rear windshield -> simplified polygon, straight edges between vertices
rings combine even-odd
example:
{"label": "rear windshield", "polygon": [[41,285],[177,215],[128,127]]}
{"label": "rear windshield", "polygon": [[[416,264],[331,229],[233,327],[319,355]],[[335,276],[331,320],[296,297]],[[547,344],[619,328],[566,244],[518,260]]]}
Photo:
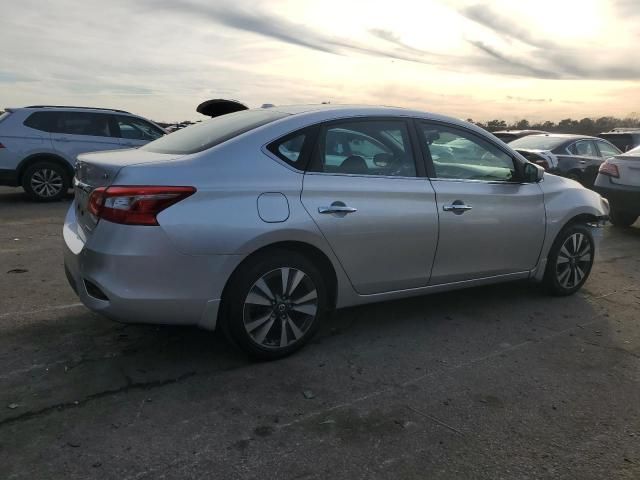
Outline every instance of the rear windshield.
{"label": "rear windshield", "polygon": [[147,144],[139,149],[157,153],[178,154],[190,154],[200,152],[222,143],[241,134],[279,119],[288,116],[288,114],[272,110],[258,110],[246,110],[217,117],[182,129]]}
{"label": "rear windshield", "polygon": [[507,143],[517,138],[517,135],[513,134],[495,133],[494,132],[494,136],[495,136],[504,142]]}
{"label": "rear windshield", "polygon": [[531,136],[526,136],[513,141],[508,145],[512,148],[517,149],[521,148],[525,149],[546,150],[551,150],[567,141],[567,138],[561,137],[556,137],[544,135],[529,135]]}

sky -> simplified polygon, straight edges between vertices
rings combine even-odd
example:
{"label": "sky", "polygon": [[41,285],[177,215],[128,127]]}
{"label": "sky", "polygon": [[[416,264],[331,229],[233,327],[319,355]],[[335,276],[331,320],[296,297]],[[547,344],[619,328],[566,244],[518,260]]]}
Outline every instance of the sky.
{"label": "sky", "polygon": [[352,103],[409,107],[480,121],[499,119],[559,120],[564,118],[640,116],[640,63],[637,59],[640,36],[640,0],[391,0],[55,0],[11,0],[4,3],[0,20],[0,107],[48,104],[95,106],[125,109],[160,122],[204,118],[194,111],[199,102],[213,98],[234,98],[254,108],[264,104]]}

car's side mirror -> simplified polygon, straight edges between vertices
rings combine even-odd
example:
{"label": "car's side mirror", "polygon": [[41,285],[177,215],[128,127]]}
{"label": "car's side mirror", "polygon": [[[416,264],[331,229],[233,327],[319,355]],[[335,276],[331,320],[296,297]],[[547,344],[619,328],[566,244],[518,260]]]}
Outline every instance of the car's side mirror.
{"label": "car's side mirror", "polygon": [[536,164],[529,162],[527,162],[524,167],[523,172],[523,181],[530,183],[536,183],[540,182],[543,178],[545,170],[544,168]]}

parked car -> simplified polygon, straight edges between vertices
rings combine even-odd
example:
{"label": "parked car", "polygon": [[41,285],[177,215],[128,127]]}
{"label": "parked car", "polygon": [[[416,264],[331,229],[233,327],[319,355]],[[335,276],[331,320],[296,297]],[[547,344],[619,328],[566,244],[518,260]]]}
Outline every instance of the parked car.
{"label": "parked car", "polygon": [[551,173],[567,177],[577,181],[588,187],[592,187],[601,164],[607,158],[622,153],[619,149],[605,140],[594,137],[566,134],[544,134],[540,135],[532,135],[515,140],[509,144],[528,160],[541,166]]}
{"label": "parked car", "polygon": [[527,130],[505,130],[493,132],[493,135],[497,137],[506,143],[508,143],[514,140],[530,135],[539,134],[544,134],[548,132],[537,130]]}
{"label": "parked car", "polygon": [[611,206],[610,219],[613,224],[619,226],[630,226],[640,217],[640,146],[627,152],[608,159],[601,165],[595,183],[595,190],[609,200]]}
{"label": "parked car", "polygon": [[77,107],[49,106],[41,105],[21,108],[8,108],[0,117],[0,185],[21,186],[30,197],[38,201],[49,201],[58,200],[64,196],[70,187],[77,155],[85,152],[139,147],[164,135],[165,130],[148,120],[121,110]]}
{"label": "parked car", "polygon": [[390,107],[341,107],[322,105],[247,110],[220,116],[178,131],[133,151],[80,154],[75,182],[76,196],[64,222],[64,262],[69,282],[86,307],[121,322],[199,325],[210,330],[218,326],[250,355],[272,359],[291,353],[308,341],[330,309],[510,280],[527,279],[543,282],[554,295],[570,295],[582,287],[591,270],[595,246],[592,228],[608,215],[608,203],[600,195],[562,177],[544,175],[544,170],[478,127],[449,117]]}
{"label": "parked car", "polygon": [[598,137],[605,139],[614,145],[623,152],[625,152],[640,145],[640,129],[636,128],[617,128],[607,132],[599,133]]}

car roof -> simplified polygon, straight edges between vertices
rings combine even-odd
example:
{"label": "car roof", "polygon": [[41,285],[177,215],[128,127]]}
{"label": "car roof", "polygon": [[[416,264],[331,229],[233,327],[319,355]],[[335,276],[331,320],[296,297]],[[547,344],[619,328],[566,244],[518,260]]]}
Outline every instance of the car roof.
{"label": "car roof", "polygon": [[133,115],[130,112],[118,109],[97,107],[72,106],[54,105],[32,105],[27,107],[14,108],[6,109],[11,111],[22,110],[35,110],[58,111],[71,111],[96,112],[100,113],[109,112],[115,112],[124,114]]}
{"label": "car roof", "polygon": [[515,134],[515,135],[523,133],[548,133],[546,132],[541,130],[531,129],[525,129],[519,130],[515,129],[511,130],[509,129],[505,129],[507,130],[503,130],[492,132],[494,135],[497,134]]}
{"label": "car roof", "polygon": [[529,135],[532,137],[541,137],[562,138],[568,140],[586,139],[603,140],[600,138],[591,136],[575,134],[548,133],[544,134],[539,134]]}
{"label": "car roof", "polygon": [[411,117],[444,122],[469,128],[487,134],[487,131],[465,121],[457,118],[425,111],[400,107],[390,106],[354,105],[316,104],[314,105],[293,105],[268,107],[268,109],[272,109],[289,115],[289,118],[302,117],[315,117],[325,121],[350,117],[368,116],[370,117],[383,116]]}

